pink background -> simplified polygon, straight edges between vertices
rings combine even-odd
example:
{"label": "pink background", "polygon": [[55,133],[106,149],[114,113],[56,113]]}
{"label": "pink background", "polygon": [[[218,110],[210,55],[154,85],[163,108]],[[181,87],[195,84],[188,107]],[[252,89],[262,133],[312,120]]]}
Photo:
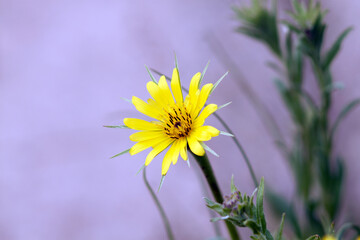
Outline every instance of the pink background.
{"label": "pink background", "polygon": [[[138,1],[92,0],[86,1],[2,0],[0,11],[0,229],[0,240],[43,240],[84,239],[88,240],[143,239],[165,239],[166,235],[159,215],[140,175],[134,175],[145,160],[146,152],[131,157],[127,155],[109,160],[109,157],[130,147],[132,143],[128,139],[131,130],[107,129],[101,125],[121,124],[124,117],[140,116],[132,105],[122,100],[121,96],[130,99],[133,95],[147,99],[146,82],[150,80],[143,64],[168,74],[172,72],[175,51],[178,57],[182,83],[187,86],[192,75],[199,71],[211,60],[204,82],[214,82],[229,69],[230,73],[210,98],[210,102],[221,104],[232,101],[232,105],[218,112],[229,124],[243,144],[255,168],[258,177],[265,176],[267,183],[289,198],[293,192],[293,180],[284,161],[281,157],[258,115],[238,84],[236,71],[223,64],[214,47],[214,38],[218,39],[236,63],[238,70],[271,110],[286,136],[290,136],[293,126],[272,82],[276,74],[265,66],[265,62],[274,59],[264,46],[232,31],[237,25],[231,7],[235,2],[218,0],[178,1]],[[193,160],[191,169],[180,159],[178,164],[171,167],[159,196],[169,217],[177,239],[205,239],[214,236]],[[334,79],[344,83],[345,89],[335,93],[335,103],[331,114],[333,119],[344,104],[360,95],[360,45],[359,22],[360,2],[328,0],[323,3],[330,11],[326,18],[330,25],[327,34],[327,47],[343,29],[351,25],[355,29],[345,41],[345,45],[333,66]],[[359,145],[360,139],[359,108],[342,125],[337,135],[336,150],[344,156],[348,167],[343,211],[352,213],[341,216],[343,220],[351,219],[359,223],[360,176]],[[245,164],[230,138],[221,135],[208,144],[220,154],[220,158],[209,156],[224,193],[229,192],[230,178],[232,173],[241,191],[251,193],[253,186]],[[161,175],[161,157],[157,157],[148,168],[148,177],[152,187],[157,188]],[[211,117],[208,122],[223,130],[222,126]],[[289,9],[288,1],[281,0],[281,9]],[[307,86],[313,94],[315,84],[307,82]],[[272,222],[269,227],[274,230],[279,222]]]}

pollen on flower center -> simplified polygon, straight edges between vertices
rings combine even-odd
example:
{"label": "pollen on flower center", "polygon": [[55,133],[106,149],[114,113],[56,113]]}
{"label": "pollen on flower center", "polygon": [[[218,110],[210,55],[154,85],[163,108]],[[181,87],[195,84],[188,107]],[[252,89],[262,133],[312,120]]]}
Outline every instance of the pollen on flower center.
{"label": "pollen on flower center", "polygon": [[193,122],[191,116],[188,112],[186,108],[184,106],[180,107],[175,105],[175,106],[169,108],[166,112],[167,114],[164,120],[164,128],[166,135],[173,139],[177,139],[182,138],[188,136],[191,131]]}

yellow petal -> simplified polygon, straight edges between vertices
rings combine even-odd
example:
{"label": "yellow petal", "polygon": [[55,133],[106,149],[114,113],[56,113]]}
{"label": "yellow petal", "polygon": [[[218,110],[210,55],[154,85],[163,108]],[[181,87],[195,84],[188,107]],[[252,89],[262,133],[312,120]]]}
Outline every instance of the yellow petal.
{"label": "yellow petal", "polygon": [[139,98],[138,98],[134,96],[132,98],[132,102],[138,111],[148,116],[156,119],[160,119],[160,117],[161,113],[159,111],[156,107],[149,104],[145,102]]}
{"label": "yellow petal", "polygon": [[141,131],[133,134],[129,137],[131,141],[139,142],[140,141],[145,141],[147,140],[156,138],[165,136],[164,132],[162,131]]}
{"label": "yellow petal", "polygon": [[218,108],[216,104],[210,104],[206,106],[200,114],[195,120],[194,122],[194,126],[195,128],[203,125],[205,121],[206,118],[208,117],[218,109],[216,108]]}
{"label": "yellow petal", "polygon": [[220,131],[214,127],[210,126],[201,126],[203,127],[198,128],[207,132],[212,136],[210,137],[215,137],[219,135],[220,133]]}
{"label": "yellow petal", "polygon": [[179,142],[179,144],[180,154],[183,159],[186,160],[188,159],[187,152],[187,142],[186,138],[183,138],[178,140]]}
{"label": "yellow petal", "polygon": [[205,150],[204,149],[195,137],[190,134],[187,138],[188,143],[191,151],[195,154],[199,156],[203,156],[205,154]]}
{"label": "yellow petal", "polygon": [[192,96],[194,95],[199,88],[199,84],[201,76],[201,73],[199,72],[195,74],[192,78],[190,84],[189,91],[189,95]]}
{"label": "yellow petal", "polygon": [[150,94],[154,100],[155,100],[158,105],[165,106],[167,105],[167,102],[164,96],[163,95],[161,90],[159,86],[155,83],[151,81],[147,83],[147,89]]}
{"label": "yellow petal", "polygon": [[136,130],[161,130],[162,128],[160,125],[146,121],[141,119],[131,118],[126,118],[123,120],[125,125],[130,128]]}
{"label": "yellow petal", "polygon": [[141,141],[137,143],[130,149],[129,153],[132,155],[136,154],[147,149],[147,148],[154,147],[160,143],[168,139],[168,137],[159,137],[157,138],[156,138],[144,141]]}
{"label": "yellow petal", "polygon": [[145,163],[145,166],[148,166],[153,159],[161,152],[165,150],[174,140],[169,138],[167,139],[155,146],[153,150],[147,155]]}
{"label": "yellow petal", "polygon": [[176,101],[176,103],[181,103],[183,102],[183,98],[181,86],[180,80],[179,73],[177,68],[174,68],[171,83],[171,87],[174,97]]}
{"label": "yellow petal", "polygon": [[207,132],[200,128],[197,128],[197,129],[193,131],[191,135],[194,137],[199,141],[208,141],[212,138],[210,134],[210,133]]}
{"label": "yellow petal", "polygon": [[164,101],[168,104],[173,104],[175,103],[172,95],[168,85],[166,81],[166,80],[165,76],[161,76],[161,79],[160,77],[158,85],[161,91],[161,93],[164,99],[162,100]]}
{"label": "yellow petal", "polygon": [[[163,176],[166,175],[171,164],[171,162],[173,162],[177,161],[177,159],[179,155],[179,149],[176,145],[177,144],[173,143],[167,153],[166,153],[162,163],[162,174]],[[175,158],[176,160],[174,160]]]}
{"label": "yellow petal", "polygon": [[201,90],[197,103],[194,113],[194,117],[195,115],[196,117],[205,104],[208,98],[212,88],[213,88],[213,84],[209,83],[209,84],[204,85],[202,89]]}

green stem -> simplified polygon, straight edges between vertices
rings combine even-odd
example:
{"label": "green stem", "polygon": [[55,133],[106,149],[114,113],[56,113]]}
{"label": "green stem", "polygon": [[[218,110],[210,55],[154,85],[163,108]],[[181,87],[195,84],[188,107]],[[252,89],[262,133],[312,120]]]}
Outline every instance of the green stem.
{"label": "green stem", "polygon": [[[213,195],[216,201],[216,202],[221,203],[224,201],[223,198],[221,191],[219,187],[213,171],[207,156],[206,154],[202,156],[198,156],[194,154],[190,151],[199,165],[207,181]],[[238,234],[235,227],[231,222],[225,221],[226,225],[227,228],[232,240],[239,240],[241,239]]]}
{"label": "green stem", "polygon": [[144,168],[143,171],[143,179],[147,188],[149,191],[159,211],[161,215],[161,217],[164,223],[167,234],[169,240],[174,240],[174,238],[172,230],[168,219],[163,208],[162,208],[161,204],[155,194],[146,178],[146,168]]}
{"label": "green stem", "polygon": [[232,138],[234,142],[240,151],[245,161],[252,178],[253,182],[256,188],[259,185],[254,171],[249,159],[244,149],[232,131],[222,118],[216,113],[213,113],[213,114],[220,122],[223,125],[227,132],[235,136]]}

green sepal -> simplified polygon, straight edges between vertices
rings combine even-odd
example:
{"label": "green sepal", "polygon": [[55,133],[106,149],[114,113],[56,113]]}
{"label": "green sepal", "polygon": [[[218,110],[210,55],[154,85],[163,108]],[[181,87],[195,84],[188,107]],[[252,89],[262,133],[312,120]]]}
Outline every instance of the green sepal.
{"label": "green sepal", "polygon": [[111,157],[110,159],[114,158],[129,152],[131,148],[128,149],[122,152]]}

